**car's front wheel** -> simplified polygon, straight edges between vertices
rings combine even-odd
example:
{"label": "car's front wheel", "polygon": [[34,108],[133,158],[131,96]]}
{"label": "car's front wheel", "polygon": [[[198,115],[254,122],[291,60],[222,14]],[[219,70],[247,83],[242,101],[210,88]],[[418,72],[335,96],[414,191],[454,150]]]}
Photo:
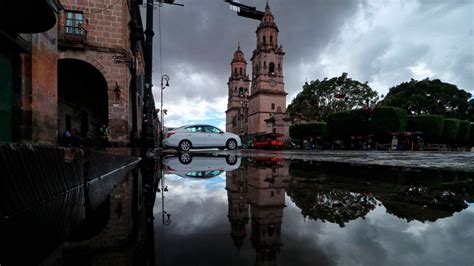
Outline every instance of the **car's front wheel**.
{"label": "car's front wheel", "polygon": [[237,143],[235,139],[229,139],[226,144],[226,147],[230,150],[235,150],[237,147]]}
{"label": "car's front wheel", "polygon": [[192,145],[190,141],[186,140],[182,140],[179,144],[178,146],[179,150],[184,151],[189,151],[191,149]]}

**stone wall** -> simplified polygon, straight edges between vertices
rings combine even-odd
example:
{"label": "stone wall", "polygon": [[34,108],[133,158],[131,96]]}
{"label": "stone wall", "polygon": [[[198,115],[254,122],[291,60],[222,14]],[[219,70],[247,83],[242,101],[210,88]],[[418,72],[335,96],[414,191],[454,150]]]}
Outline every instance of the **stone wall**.
{"label": "stone wall", "polygon": [[[128,144],[131,134],[131,122],[130,83],[131,77],[129,67],[131,56],[128,24],[130,20],[130,15],[127,0],[112,1],[106,0],[76,0],[63,4],[66,10],[81,11],[84,17],[84,27],[87,31],[86,44],[85,49],[73,49],[61,48],[60,53],[60,59],[78,59],[89,63],[98,69],[102,74],[107,82],[108,90],[108,104],[109,126],[111,130],[110,142],[122,145]],[[62,12],[59,26],[65,26],[65,13]],[[118,84],[120,91],[120,95],[118,98],[114,90]]]}
{"label": "stone wall", "polygon": [[31,96],[32,132],[31,141],[38,143],[56,143],[58,134],[57,127],[57,104],[58,100],[57,87],[57,61],[58,57],[56,51],[57,29],[53,28],[46,32],[32,35],[31,66]]}

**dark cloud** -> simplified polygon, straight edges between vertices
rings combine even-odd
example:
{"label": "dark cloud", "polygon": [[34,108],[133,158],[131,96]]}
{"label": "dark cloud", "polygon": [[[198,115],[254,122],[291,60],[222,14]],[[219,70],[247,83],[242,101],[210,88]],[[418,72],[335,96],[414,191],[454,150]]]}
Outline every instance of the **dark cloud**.
{"label": "dark cloud", "polygon": [[[255,30],[260,22],[239,17],[235,12],[229,10],[229,5],[223,1],[211,0],[181,0],[185,7],[164,6],[161,10],[162,20],[163,72],[169,74],[172,79],[180,76],[179,87],[175,87],[173,93],[176,97],[201,98],[204,92],[207,100],[227,96],[227,82],[230,72],[230,62],[239,41],[249,64],[251,54],[256,45]],[[271,1],[271,7],[280,30],[280,42],[287,53],[285,61],[287,80],[292,80],[292,69],[302,60],[316,61],[318,58],[308,58],[307,54],[314,54],[314,50],[322,50],[328,41],[338,34],[338,30],[348,17],[352,15],[357,9],[357,1],[334,1],[302,1],[296,4],[291,1]],[[219,82],[211,87],[198,86],[184,79],[183,73],[190,75],[194,71]],[[159,77],[159,44],[156,37],[155,42],[155,77]],[[246,4],[255,5],[261,10],[264,6],[264,1],[241,1]],[[301,81],[294,80],[287,85],[301,87]],[[158,29],[158,16],[155,15],[155,28]]]}
{"label": "dark cloud", "polygon": [[[286,53],[284,67],[286,89],[289,94],[287,102],[298,92],[305,81],[337,76],[346,71],[350,76],[363,82],[367,80],[372,87],[384,93],[391,87],[415,77],[426,75],[453,83],[466,90],[473,90],[474,70],[474,27],[468,23],[474,9],[474,2],[470,0],[445,1],[441,0],[372,1],[362,0],[301,0],[297,1],[271,0],[270,4],[280,30],[279,40]],[[171,79],[165,98],[171,113],[173,109],[182,109],[185,100],[198,103],[205,102],[206,106],[213,105],[227,96],[227,83],[230,72],[230,62],[239,41],[249,64],[251,54],[256,45],[255,31],[259,22],[237,16],[223,0],[177,0],[185,7],[167,6],[161,7],[163,67],[162,72],[170,75]],[[154,85],[158,84],[160,75],[158,9],[155,13]],[[254,5],[261,11],[266,1],[241,0],[243,4]],[[159,86],[155,86],[155,95],[159,102]],[[177,112],[174,116],[185,115]]]}

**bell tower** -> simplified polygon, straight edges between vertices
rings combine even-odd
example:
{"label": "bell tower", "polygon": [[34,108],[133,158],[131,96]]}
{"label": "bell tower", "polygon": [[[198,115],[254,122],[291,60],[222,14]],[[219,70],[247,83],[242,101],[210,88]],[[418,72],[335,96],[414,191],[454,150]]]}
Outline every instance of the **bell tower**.
{"label": "bell tower", "polygon": [[240,50],[240,43],[231,63],[231,75],[228,82],[228,104],[226,114],[226,131],[229,132],[235,133],[241,136],[246,135],[247,131],[247,109],[248,111],[247,97],[249,93],[250,81],[247,71],[247,63],[245,59],[244,53]]}
{"label": "bell tower", "polygon": [[[264,15],[256,31],[257,41],[257,46],[253,53],[251,60],[252,62],[252,85],[249,103],[248,124],[248,134],[268,133],[266,120],[272,118],[275,113],[286,113],[286,93],[284,89],[283,64],[283,58],[285,54],[281,45],[279,45],[278,38],[279,31],[268,3],[267,2]],[[286,132],[275,132],[284,134]]]}

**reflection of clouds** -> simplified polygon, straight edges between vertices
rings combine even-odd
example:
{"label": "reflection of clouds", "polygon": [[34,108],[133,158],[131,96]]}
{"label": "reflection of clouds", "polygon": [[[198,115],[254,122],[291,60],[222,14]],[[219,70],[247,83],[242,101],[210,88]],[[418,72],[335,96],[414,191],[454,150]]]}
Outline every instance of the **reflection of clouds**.
{"label": "reflection of clouds", "polygon": [[[175,175],[167,175],[165,178],[165,183],[169,191],[165,193],[165,210],[172,214],[173,224],[179,229],[181,234],[191,234],[194,230],[198,230],[208,226],[218,220],[221,214],[220,210],[226,210],[227,195],[225,189],[225,181],[219,177],[208,179],[198,179],[182,178]],[[161,197],[157,195],[157,202],[160,202],[155,208],[161,206]],[[161,214],[161,210],[159,208],[155,209],[155,215]],[[181,213],[187,217],[180,217],[179,214]],[[206,206],[216,206],[213,208],[206,208]],[[178,214],[175,210],[179,210]]]}
{"label": "reflection of clouds", "polygon": [[[306,219],[301,215],[301,210],[286,196],[281,234],[282,246],[278,259],[279,265],[472,265],[474,261],[472,254],[472,244],[474,240],[474,209],[471,204],[468,208],[450,217],[431,222],[406,221],[388,213],[384,206],[377,206],[362,218],[351,220],[343,229],[336,224]],[[222,176],[205,180],[189,179],[168,175],[165,182],[169,189],[165,194],[165,208],[171,215],[172,223],[165,228],[165,243],[166,260],[174,265],[244,265],[254,265],[255,253],[250,242],[250,230],[238,257],[230,235],[230,224],[228,220],[227,192],[224,188],[225,180]],[[155,214],[156,232],[161,232],[161,196],[157,195]],[[157,248],[161,245],[157,239]]]}
{"label": "reflection of clouds", "polygon": [[[296,223],[292,227],[284,223],[282,232],[293,234],[287,230],[294,230],[298,236],[303,232],[311,241],[307,244],[324,251],[327,257],[335,259],[337,265],[472,265],[474,261],[469,250],[474,239],[474,230],[471,225],[474,224],[474,215],[469,212],[456,213],[453,217],[442,219],[434,223],[430,222],[422,223],[417,221],[407,222],[387,213],[382,205],[367,214],[365,219],[360,218],[347,224],[345,228],[340,228],[335,224],[310,221],[303,222],[303,218],[295,219]],[[287,203],[290,210],[296,206]],[[292,218],[285,217],[285,221]]]}

